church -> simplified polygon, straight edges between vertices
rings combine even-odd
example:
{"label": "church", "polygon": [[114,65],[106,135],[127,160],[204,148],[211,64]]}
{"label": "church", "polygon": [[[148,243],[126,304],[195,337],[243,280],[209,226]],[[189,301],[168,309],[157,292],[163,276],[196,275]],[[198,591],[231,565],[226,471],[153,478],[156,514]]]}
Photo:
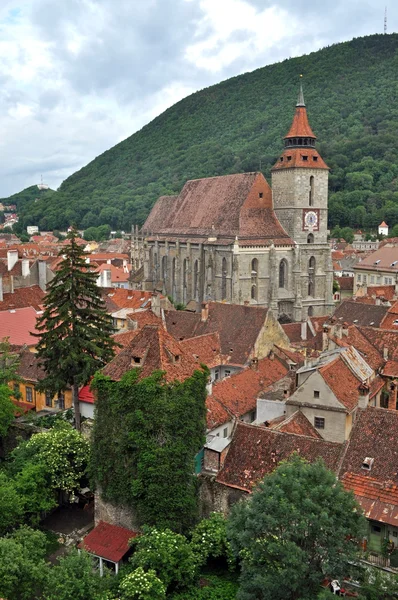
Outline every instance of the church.
{"label": "church", "polygon": [[140,287],[145,290],[158,290],[172,297],[175,303],[201,302],[209,300],[269,307],[275,315],[297,321],[305,320],[309,316],[319,316],[331,313],[333,309],[333,271],[330,248],[327,239],[328,189],[328,168],[315,147],[316,137],[309,124],[301,85],[291,128],[284,138],[284,148],[272,170],[272,189],[261,173],[251,172],[188,181],[178,196],[163,196],[157,200],[140,232],[136,229],[132,239],[132,263],[140,273]]}

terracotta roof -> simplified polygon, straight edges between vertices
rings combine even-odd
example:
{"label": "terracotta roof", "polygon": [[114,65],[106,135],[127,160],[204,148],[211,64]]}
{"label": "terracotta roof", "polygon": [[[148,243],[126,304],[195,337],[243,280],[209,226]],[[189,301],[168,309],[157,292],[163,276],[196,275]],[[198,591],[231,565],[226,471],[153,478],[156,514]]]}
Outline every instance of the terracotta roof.
{"label": "terracotta roof", "polygon": [[19,362],[18,373],[23,379],[34,382],[38,382],[45,377],[45,370],[41,367],[38,359],[34,353],[27,350],[22,350],[19,354]]}
{"label": "terracotta roof", "polygon": [[316,139],[316,137],[311,128],[308,121],[307,111],[305,106],[296,106],[295,115],[294,115],[292,124],[289,131],[283,139],[287,139],[297,137],[310,137]]}
{"label": "terracotta roof", "polygon": [[380,329],[385,329],[398,330],[398,301],[396,301],[388,310],[380,324]]}
{"label": "terracotta roof", "polygon": [[143,329],[139,330],[128,345],[109,363],[103,368],[103,373],[115,381],[120,380],[125,373],[133,368],[140,368],[140,378],[148,377],[155,370],[165,371],[165,380],[169,382],[176,380],[182,381],[191,376],[198,367],[196,362],[162,326],[156,325],[146,325]]}
{"label": "terracotta roof", "polygon": [[93,394],[91,391],[90,385],[84,385],[79,391],[78,397],[80,402],[88,403],[90,404],[94,404],[95,399]]}
{"label": "terracotta roof", "polygon": [[42,305],[45,294],[37,284],[29,287],[16,288],[13,293],[3,293],[3,302],[0,302],[0,311],[19,308],[29,307],[33,307],[37,310],[40,310],[40,306]]}
{"label": "terracotta roof", "polygon": [[338,283],[341,291],[353,291],[354,277],[335,277],[335,279]]}
{"label": "terracotta roof", "polygon": [[341,480],[346,489],[352,491],[364,511],[366,518],[396,526],[398,522],[398,486],[393,481],[379,481],[366,474],[358,475],[351,473],[345,473]]}
{"label": "terracotta roof", "polygon": [[221,352],[221,347],[220,338],[218,332],[206,334],[192,338],[190,338],[180,341],[181,347],[188,353],[189,353],[198,364],[205,364],[209,368],[215,367],[219,365],[224,364],[229,361],[230,356],[224,357]]}
{"label": "terracotta roof", "polygon": [[[177,198],[168,199],[162,196],[154,206],[142,229],[156,236],[163,235],[172,240],[169,236],[183,237],[202,236],[204,241],[209,237],[216,238],[220,236],[225,238],[224,242],[229,244],[234,241],[235,237],[246,238],[250,241],[256,239],[263,245],[268,245],[272,242],[293,245],[292,241],[277,219],[273,210],[271,189],[262,174],[253,172],[215,177],[188,181]],[[220,238],[216,243],[223,243]]]}
{"label": "terracotta roof", "polygon": [[129,540],[140,535],[136,532],[119,526],[113,525],[100,521],[96,527],[85,537],[78,547],[84,549],[90,553],[105,559],[116,563],[120,561],[130,549]]}
{"label": "terracotta roof", "polygon": [[355,376],[339,355],[338,357],[328,363],[319,369],[319,372],[328,386],[339,401],[351,412],[358,404],[359,390],[360,381]]}
{"label": "terracotta roof", "polygon": [[389,272],[394,273],[398,272],[398,246],[391,244],[386,244],[362,260],[355,265],[355,270],[367,270]]}
{"label": "terracotta roof", "polygon": [[14,310],[6,311],[0,311],[0,340],[7,336],[11,344],[22,346],[26,344],[28,346],[36,345],[38,340],[30,332],[37,333],[36,326],[36,322],[38,315],[33,307],[27,307]]}
{"label": "terracotta roof", "polygon": [[229,356],[229,363],[237,365],[246,365],[253,350],[258,337],[266,320],[268,309],[248,306],[213,302],[208,302],[208,316],[207,320],[202,321],[200,313],[194,313],[186,311],[165,311],[166,325],[167,329],[177,340],[181,340],[218,332],[220,337],[221,351],[224,356]]}
{"label": "terracotta roof", "polygon": [[273,429],[281,432],[307,436],[319,439],[323,438],[301,411],[297,410],[289,418],[285,419],[280,423],[276,425]]}
{"label": "terracotta roof", "polygon": [[291,361],[299,366],[305,363],[305,359],[304,355],[299,352],[297,352],[283,348],[279,346],[275,346],[277,352],[279,357],[283,360],[288,358],[288,363],[290,364],[289,360],[290,361]]}
{"label": "terracotta roof", "polygon": [[147,310],[135,311],[128,314],[128,319],[136,324],[137,328],[140,329],[148,324],[161,324],[162,322],[161,318],[157,316],[153,313],[151,309],[145,309]]}
{"label": "terracotta roof", "polygon": [[359,326],[368,326],[379,327],[383,318],[387,312],[388,308],[387,306],[379,305],[374,305],[364,304],[351,299],[342,302],[335,312],[333,316],[342,323],[355,324]]}
{"label": "terracotta roof", "polygon": [[[109,270],[111,274],[111,281],[116,283],[121,282],[127,282],[129,278],[129,271],[126,272],[123,268],[117,267],[111,264],[104,263],[95,268],[95,271],[101,273]],[[90,265],[94,266],[94,263],[90,263]]]}
{"label": "terracotta roof", "polygon": [[385,363],[381,352],[375,347],[358,327],[354,325],[351,325],[345,330],[347,335],[343,334],[341,339],[332,335],[328,336],[339,346],[353,346],[370,366],[376,371]]}
{"label": "terracotta roof", "polygon": [[323,160],[315,148],[312,148],[303,146],[299,148],[285,148],[275,164],[272,168],[273,171],[284,169],[302,167],[300,168],[315,169],[330,169]]}
{"label": "terracotta roof", "polygon": [[119,288],[103,288],[102,296],[105,300],[109,299],[116,308],[110,312],[114,312],[119,309],[128,308],[135,310],[142,308],[149,308],[151,305],[151,300],[154,295],[153,292],[131,290]]}
{"label": "terracotta roof", "polygon": [[311,462],[321,457],[329,469],[335,470],[338,464],[342,446],[339,444],[309,437],[281,432],[270,429],[238,422],[222,469],[217,476],[217,482],[249,492],[263,479],[265,475],[273,471],[278,465],[280,461],[288,459],[294,452],[298,452],[303,458]]}
{"label": "terracotta roof", "polygon": [[260,392],[264,390],[269,386],[283,378],[289,372],[286,367],[276,356],[273,360],[266,358],[259,360],[256,368],[247,368],[240,372],[213,384],[212,389],[212,396],[217,400],[232,414],[238,417],[242,416],[256,408],[257,400]]}
{"label": "terracotta roof", "polygon": [[121,351],[128,346],[137,335],[140,329],[134,329],[129,330],[114,334],[113,336],[114,340],[122,347],[115,347],[115,355],[120,354]]}
{"label": "terracotta roof", "polygon": [[373,380],[370,385],[369,388],[369,399],[371,399],[382,389],[385,384],[385,382],[378,374]]}
{"label": "terracotta roof", "polygon": [[206,420],[207,430],[210,431],[232,420],[234,417],[226,408],[222,403],[212,396],[208,396],[206,399]]}
{"label": "terracotta roof", "polygon": [[388,359],[393,360],[398,360],[398,331],[393,331],[381,329],[372,328],[368,327],[367,328],[363,327],[364,328],[360,328],[361,333],[378,349],[380,353],[383,353],[385,348],[388,350]]}
{"label": "terracotta roof", "polygon": [[398,361],[396,360],[388,360],[383,368],[382,373],[384,376],[389,377],[398,377]]}
{"label": "terracotta roof", "polygon": [[388,227],[388,226],[385,222],[384,220],[379,226],[380,227]]}

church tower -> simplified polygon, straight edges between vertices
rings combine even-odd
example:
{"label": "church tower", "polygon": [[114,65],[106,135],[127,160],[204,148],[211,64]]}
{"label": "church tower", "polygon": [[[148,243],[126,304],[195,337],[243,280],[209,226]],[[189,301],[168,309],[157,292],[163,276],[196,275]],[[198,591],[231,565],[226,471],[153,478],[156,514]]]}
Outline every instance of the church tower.
{"label": "church tower", "polygon": [[296,110],[290,130],[284,138],[284,150],[277,162],[272,169],[272,184],[274,209],[278,219],[291,238],[300,245],[309,243],[322,244],[327,243],[327,212],[328,190],[328,175],[329,169],[315,148],[316,137],[309,124],[301,83],[300,87]]}

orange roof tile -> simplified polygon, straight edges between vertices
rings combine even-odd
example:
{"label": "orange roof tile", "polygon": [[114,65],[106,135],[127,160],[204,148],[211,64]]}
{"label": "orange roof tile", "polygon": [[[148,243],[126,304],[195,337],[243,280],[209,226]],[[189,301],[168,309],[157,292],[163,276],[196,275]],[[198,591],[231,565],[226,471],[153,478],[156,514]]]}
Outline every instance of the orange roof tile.
{"label": "orange roof tile", "polygon": [[368,473],[360,475],[349,472],[344,474],[341,480],[346,489],[352,491],[364,511],[366,518],[396,526],[398,521],[398,486],[392,481],[381,481],[371,477]]}
{"label": "orange roof tile", "polygon": [[302,435],[319,439],[323,438],[301,411],[298,409],[295,413],[272,428],[285,433],[292,433],[298,435]]}
{"label": "orange roof tile", "polygon": [[357,379],[341,357],[339,356],[319,369],[319,372],[328,386],[334,394],[337,399],[350,411],[354,409],[358,403],[359,391],[358,389],[361,382]]}
{"label": "orange roof tile", "polygon": [[39,340],[30,333],[37,333],[36,326],[36,322],[38,315],[32,306],[18,309],[6,311],[0,311],[0,340],[8,336],[10,344],[21,346],[25,345],[30,346],[36,345]]}
{"label": "orange roof tile", "polygon": [[195,361],[199,364],[205,364],[209,369],[228,362],[230,357],[228,356],[224,357],[221,352],[221,347],[220,338],[218,332],[215,332],[192,338],[190,338],[180,341],[181,347],[187,352],[191,354]]}
{"label": "orange roof tile", "polygon": [[283,152],[275,164],[272,168],[272,171],[277,170],[296,167],[315,169],[330,169],[323,160],[315,148],[305,147],[306,146],[298,148],[285,148]]}
{"label": "orange roof tile", "polygon": [[309,124],[306,108],[305,106],[296,106],[296,109],[292,124],[288,133],[284,138],[285,139],[297,137],[310,137],[316,139],[316,137],[311,128]]}
{"label": "orange roof tile", "polygon": [[230,421],[234,418],[232,414],[215,398],[212,396],[208,396],[206,399],[206,418],[207,430],[210,431]]}

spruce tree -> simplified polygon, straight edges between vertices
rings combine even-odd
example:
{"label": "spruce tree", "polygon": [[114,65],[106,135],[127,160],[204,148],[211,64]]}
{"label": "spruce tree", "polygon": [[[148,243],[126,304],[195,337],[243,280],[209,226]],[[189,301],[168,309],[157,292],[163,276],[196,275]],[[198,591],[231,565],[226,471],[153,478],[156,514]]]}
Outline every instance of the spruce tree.
{"label": "spruce tree", "polygon": [[97,275],[89,268],[85,260],[86,254],[76,241],[77,231],[73,228],[68,235],[68,242],[59,254],[62,258],[54,277],[48,286],[44,302],[44,312],[37,322],[40,340],[37,346],[38,355],[47,375],[40,383],[40,389],[49,391],[54,394],[64,391],[68,385],[72,387],[76,429],[80,431],[80,415],[78,395],[79,386],[87,384],[93,374],[114,356],[115,343],[111,335],[113,331],[112,319],[106,312],[106,308],[96,284]]}

